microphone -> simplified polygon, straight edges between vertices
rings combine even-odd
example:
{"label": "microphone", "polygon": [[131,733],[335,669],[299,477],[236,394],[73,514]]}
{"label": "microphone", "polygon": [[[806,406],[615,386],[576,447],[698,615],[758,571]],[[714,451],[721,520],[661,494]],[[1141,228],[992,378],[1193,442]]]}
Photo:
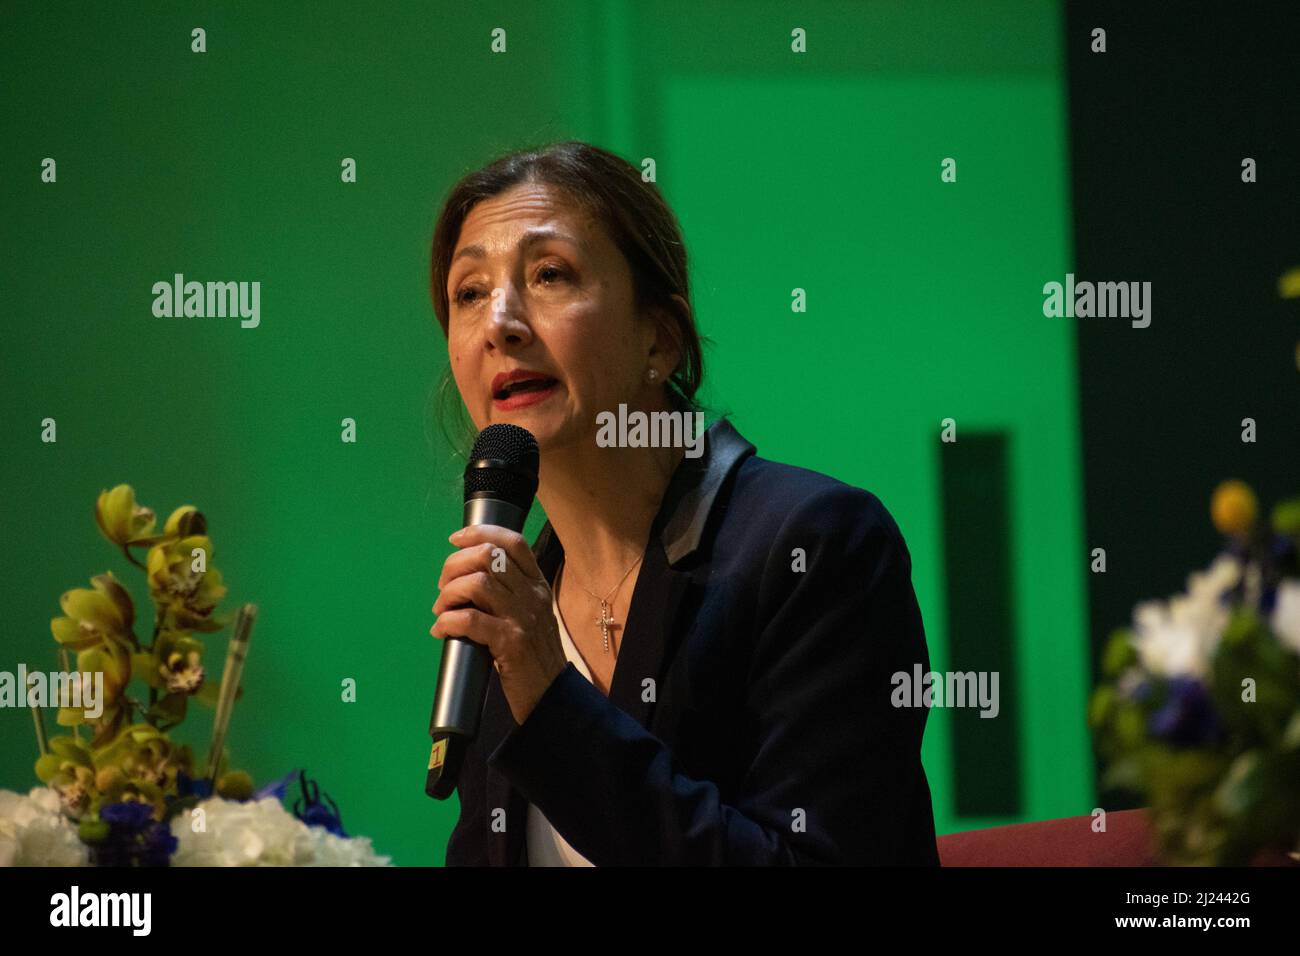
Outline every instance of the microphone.
{"label": "microphone", "polygon": [[[434,799],[446,799],[454,790],[467,748],[477,736],[492,664],[491,654],[486,647],[463,637],[446,637],[444,643],[430,727],[433,742],[424,790]],[[475,441],[464,476],[464,526],[491,524],[522,532],[538,486],[539,453],[535,437],[526,429],[510,424],[493,424],[482,430]]]}

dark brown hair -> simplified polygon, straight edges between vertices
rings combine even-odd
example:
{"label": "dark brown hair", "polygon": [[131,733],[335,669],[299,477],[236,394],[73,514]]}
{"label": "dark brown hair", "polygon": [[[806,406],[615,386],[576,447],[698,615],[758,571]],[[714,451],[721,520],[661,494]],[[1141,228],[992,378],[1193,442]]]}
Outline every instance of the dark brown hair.
{"label": "dark brown hair", "polygon": [[[464,220],[479,202],[499,195],[522,183],[552,186],[590,214],[601,224],[628,262],[632,276],[635,305],[639,311],[661,308],[681,356],[667,383],[669,399],[676,410],[692,412],[702,410],[695,398],[703,379],[702,343],[707,340],[698,334],[690,292],[686,250],[678,221],[655,184],[644,180],[639,170],[627,161],[599,147],[574,140],[512,152],[463,177],[449,192],[437,220],[432,241],[431,290],[435,312],[445,337],[449,331],[448,273]],[[448,366],[440,388],[444,411],[449,397],[454,396],[463,422],[467,420]],[[685,315],[671,298],[679,294],[690,307]]]}

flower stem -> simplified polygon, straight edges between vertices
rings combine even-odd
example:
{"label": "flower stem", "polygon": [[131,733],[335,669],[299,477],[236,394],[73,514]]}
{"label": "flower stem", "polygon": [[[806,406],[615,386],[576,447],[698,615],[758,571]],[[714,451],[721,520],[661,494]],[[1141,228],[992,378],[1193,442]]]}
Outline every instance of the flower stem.
{"label": "flower stem", "polygon": [[[71,673],[70,660],[70,655],[66,647],[60,647],[59,652],[61,668],[64,673]],[[78,741],[81,741],[80,725],[74,724],[72,727],[73,738]]]}
{"label": "flower stem", "polygon": [[34,706],[29,709],[31,709],[33,716],[39,752],[40,756],[44,756],[49,753],[48,742],[44,726],[42,710],[39,706]]}
{"label": "flower stem", "polygon": [[[155,614],[155,624],[151,640],[151,652],[156,647],[159,634],[161,630],[164,614],[162,607],[156,607]],[[157,689],[150,685],[149,696],[149,708],[151,711],[157,700]],[[146,721],[157,727],[157,723],[149,718],[148,712],[146,712]],[[151,679],[155,675],[150,675]]]}

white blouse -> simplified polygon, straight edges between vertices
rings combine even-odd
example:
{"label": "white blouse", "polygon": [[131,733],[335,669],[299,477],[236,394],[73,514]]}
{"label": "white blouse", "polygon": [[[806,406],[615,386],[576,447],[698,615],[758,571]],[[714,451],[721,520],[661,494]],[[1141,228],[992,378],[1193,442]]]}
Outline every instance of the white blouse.
{"label": "white blouse", "polygon": [[[526,837],[528,863],[529,867],[574,866],[593,866],[593,864],[571,846],[551,825],[540,809],[530,803],[528,807]],[[591,677],[589,669],[572,640],[559,611],[557,599],[553,596],[553,611],[566,657],[590,683]]]}

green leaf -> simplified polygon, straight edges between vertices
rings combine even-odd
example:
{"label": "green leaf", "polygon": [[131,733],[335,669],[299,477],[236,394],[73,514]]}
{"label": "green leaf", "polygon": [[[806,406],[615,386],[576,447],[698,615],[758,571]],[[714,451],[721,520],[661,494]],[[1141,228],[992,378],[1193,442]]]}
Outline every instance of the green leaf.
{"label": "green leaf", "polygon": [[59,737],[49,740],[49,747],[51,752],[78,765],[91,766],[88,756],[81,744],[70,737]]}
{"label": "green leaf", "polygon": [[206,680],[198,691],[193,697],[194,700],[210,708],[215,708],[219,698],[220,692],[220,684],[211,680]]}
{"label": "green leaf", "polygon": [[162,686],[162,679],[158,671],[157,661],[152,653],[136,652],[131,655],[131,669],[133,676],[139,677],[143,681],[151,688],[157,688]]}
{"label": "green leaf", "polygon": [[1102,685],[1095,690],[1089,703],[1087,721],[1090,727],[1098,729],[1104,726],[1115,705],[1116,699],[1116,693],[1115,688],[1109,685]]}
{"label": "green leaf", "polygon": [[1130,756],[1117,759],[1109,764],[1104,772],[1102,782],[1104,787],[1108,789],[1119,789],[1140,792],[1145,790],[1140,760],[1135,757]]}
{"label": "green leaf", "polygon": [[1109,638],[1107,645],[1104,651],[1101,665],[1103,673],[1106,677],[1114,678],[1128,667],[1138,663],[1138,654],[1131,641],[1131,632],[1127,629],[1121,629],[1113,632]]}
{"label": "green leaf", "polygon": [[1292,716],[1281,741],[1284,749],[1289,750],[1300,749],[1300,710],[1297,710]]}
{"label": "green leaf", "polygon": [[1225,776],[1217,788],[1214,796],[1216,807],[1226,817],[1237,817],[1246,814],[1259,802],[1260,794],[1259,754],[1253,750],[1241,755],[1233,762]]}
{"label": "green leaf", "polygon": [[1294,536],[1300,535],[1300,498],[1278,503],[1273,510],[1271,517],[1271,523],[1274,530],[1279,533]]}
{"label": "green leaf", "polygon": [[173,725],[182,722],[186,714],[188,695],[176,693],[166,695],[154,704],[149,710],[149,716],[157,720]]}
{"label": "green leaf", "polygon": [[110,824],[100,819],[94,818],[87,818],[80,821],[78,825],[78,835],[82,842],[93,845],[102,842],[108,838],[110,831]]}
{"label": "green leaf", "polygon": [[224,629],[232,618],[230,615],[215,615],[205,618],[198,618],[192,625],[192,629],[201,632],[215,632]]}
{"label": "green leaf", "polygon": [[1117,707],[1114,721],[1116,738],[1120,746],[1127,750],[1136,748],[1146,741],[1147,737],[1146,726],[1146,721],[1141,711],[1137,706],[1130,704],[1122,704]]}
{"label": "green leaf", "polygon": [[47,785],[60,770],[65,758],[55,753],[48,753],[37,759],[35,767],[37,778]]}

